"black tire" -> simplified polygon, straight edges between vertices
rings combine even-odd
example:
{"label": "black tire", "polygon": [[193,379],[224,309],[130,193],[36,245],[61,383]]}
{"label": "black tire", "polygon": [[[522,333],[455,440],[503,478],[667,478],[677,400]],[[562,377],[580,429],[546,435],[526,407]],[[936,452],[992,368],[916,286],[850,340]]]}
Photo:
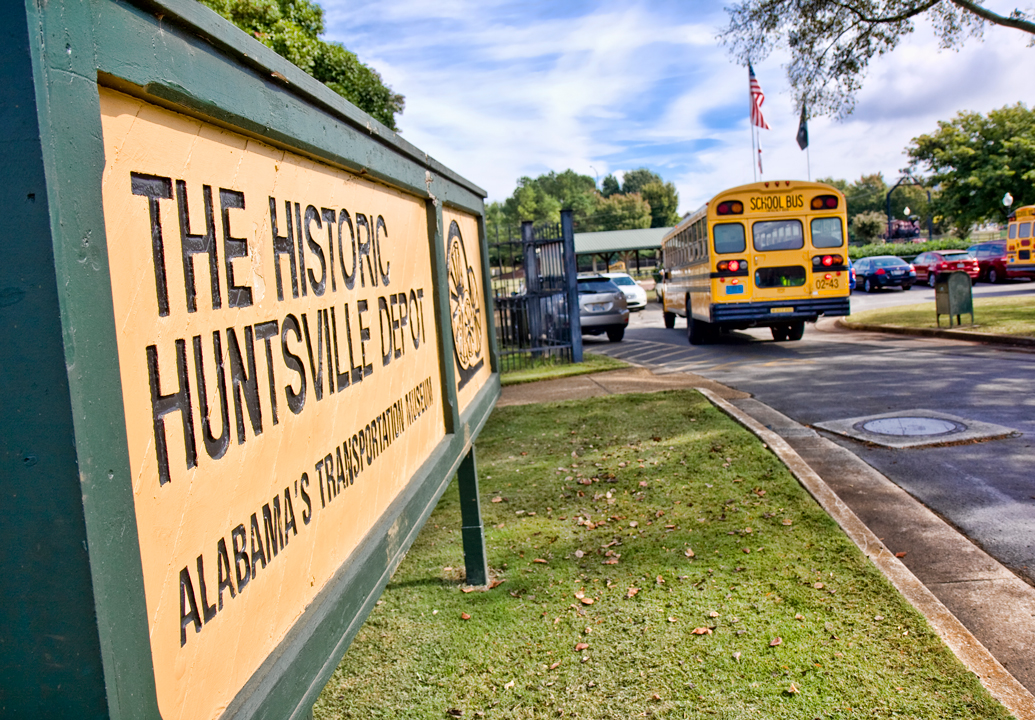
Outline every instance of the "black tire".
{"label": "black tire", "polygon": [[805,321],[793,321],[787,327],[787,339],[791,341],[799,341],[803,336],[805,325]]}
{"label": "black tire", "polygon": [[670,329],[675,327],[676,316],[673,312],[664,311],[664,324],[665,328]]}
{"label": "black tire", "polygon": [[609,328],[606,332],[608,338],[610,342],[621,342],[624,336],[625,329],[623,326],[618,328]]}
{"label": "black tire", "polygon": [[929,287],[934,288],[937,282],[937,276],[934,272],[929,272],[928,276],[927,283]]}
{"label": "black tire", "polygon": [[868,293],[873,293],[875,290],[873,284],[869,278],[864,279],[864,291]]}
{"label": "black tire", "polygon": [[693,318],[692,313],[691,301],[688,296],[686,303],[687,331],[688,342],[692,345],[700,345],[707,342],[709,334],[709,323],[704,322]]}
{"label": "black tire", "polygon": [[995,284],[1001,281],[997,272],[994,267],[990,267],[987,272],[987,282],[991,284]]}
{"label": "black tire", "polygon": [[774,341],[780,342],[787,340],[788,328],[786,325],[775,325],[770,327]]}

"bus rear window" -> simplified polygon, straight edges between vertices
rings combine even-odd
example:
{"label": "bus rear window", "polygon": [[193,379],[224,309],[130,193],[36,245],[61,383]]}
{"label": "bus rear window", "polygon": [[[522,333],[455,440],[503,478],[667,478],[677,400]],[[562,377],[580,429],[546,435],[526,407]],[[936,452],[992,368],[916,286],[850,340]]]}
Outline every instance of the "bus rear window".
{"label": "bus rear window", "polygon": [[1009,232],[1008,239],[1016,239],[1017,231],[1017,224],[1009,224]]}
{"label": "bus rear window", "polygon": [[745,233],[743,225],[739,223],[722,223],[713,226],[713,235],[715,252],[719,254],[740,253],[745,252]]}
{"label": "bus rear window", "polygon": [[810,226],[813,247],[818,248],[830,248],[841,247],[843,244],[842,224],[840,218],[832,217],[816,218],[811,221]]}
{"label": "bus rear window", "polygon": [[1022,239],[1031,237],[1032,222],[1024,222],[1018,224],[1018,238]]}
{"label": "bus rear window", "polygon": [[790,287],[799,287],[805,284],[806,278],[805,268],[800,266],[790,266],[786,267],[767,267],[756,270],[755,275],[755,285],[759,288]]}
{"label": "bus rear window", "polygon": [[804,246],[803,228],[801,220],[762,221],[754,223],[752,227],[754,250],[761,252],[799,249]]}

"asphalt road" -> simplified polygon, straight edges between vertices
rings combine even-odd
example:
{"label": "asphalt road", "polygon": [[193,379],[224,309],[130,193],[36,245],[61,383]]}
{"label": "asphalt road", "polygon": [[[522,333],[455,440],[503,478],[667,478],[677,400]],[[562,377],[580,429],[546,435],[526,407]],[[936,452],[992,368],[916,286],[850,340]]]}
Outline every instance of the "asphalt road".
{"label": "asphalt road", "polygon": [[[1013,428],[1019,436],[968,445],[899,450],[870,446],[823,432],[891,479],[1028,582],[1035,584],[1035,352],[956,341],[853,332],[836,329],[831,320],[808,326],[802,341],[776,343],[767,328],[731,333],[712,345],[689,346],[682,318],[672,330],[665,330],[659,305],[653,304],[633,317],[622,343],[585,336],[585,350],[610,355],[663,372],[691,371],[747,393],[804,425],[900,410],[932,410]],[[906,292],[896,291],[853,295],[853,309],[928,301],[933,303],[933,290],[918,287]],[[974,296],[1035,294],[1035,282],[995,286],[977,285]]]}

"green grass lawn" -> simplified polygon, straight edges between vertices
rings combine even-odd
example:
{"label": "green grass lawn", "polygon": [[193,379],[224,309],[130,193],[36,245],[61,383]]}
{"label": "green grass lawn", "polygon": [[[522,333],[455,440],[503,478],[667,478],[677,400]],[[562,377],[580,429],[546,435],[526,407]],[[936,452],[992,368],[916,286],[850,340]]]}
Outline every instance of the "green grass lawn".
{"label": "green grass lawn", "polygon": [[629,363],[606,356],[589,353],[584,353],[582,363],[572,363],[564,364],[556,362],[551,359],[538,363],[533,367],[501,373],[501,384],[505,386],[566,377],[629,367]]}
{"label": "green grass lawn", "polygon": [[[986,333],[1016,336],[1035,337],[1035,296],[997,298],[974,298],[974,326],[969,325],[970,315],[962,316],[963,325],[957,329]],[[920,328],[937,328],[934,301],[932,301],[918,304],[871,310],[855,313],[846,319],[846,324],[873,324]],[[947,327],[948,318],[944,315],[941,319],[941,328]]]}
{"label": "green grass lawn", "polygon": [[904,600],[819,507],[764,445],[692,390],[497,409],[476,442],[487,550],[496,585],[490,590],[465,588],[457,486],[446,493],[315,705],[315,718],[636,718],[993,718],[1009,717]]}

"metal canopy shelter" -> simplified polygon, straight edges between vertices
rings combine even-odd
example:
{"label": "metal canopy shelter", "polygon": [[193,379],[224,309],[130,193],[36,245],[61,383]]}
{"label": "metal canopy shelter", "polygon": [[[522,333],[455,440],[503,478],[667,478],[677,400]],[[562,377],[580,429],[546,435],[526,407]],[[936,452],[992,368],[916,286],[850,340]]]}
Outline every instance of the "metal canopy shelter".
{"label": "metal canopy shelter", "polygon": [[672,229],[671,227],[655,228],[579,233],[575,233],[574,238],[576,259],[582,256],[592,256],[594,271],[598,259],[604,260],[605,270],[619,254],[633,252],[636,258],[636,269],[640,270],[640,252],[645,251],[660,251],[662,238]]}

